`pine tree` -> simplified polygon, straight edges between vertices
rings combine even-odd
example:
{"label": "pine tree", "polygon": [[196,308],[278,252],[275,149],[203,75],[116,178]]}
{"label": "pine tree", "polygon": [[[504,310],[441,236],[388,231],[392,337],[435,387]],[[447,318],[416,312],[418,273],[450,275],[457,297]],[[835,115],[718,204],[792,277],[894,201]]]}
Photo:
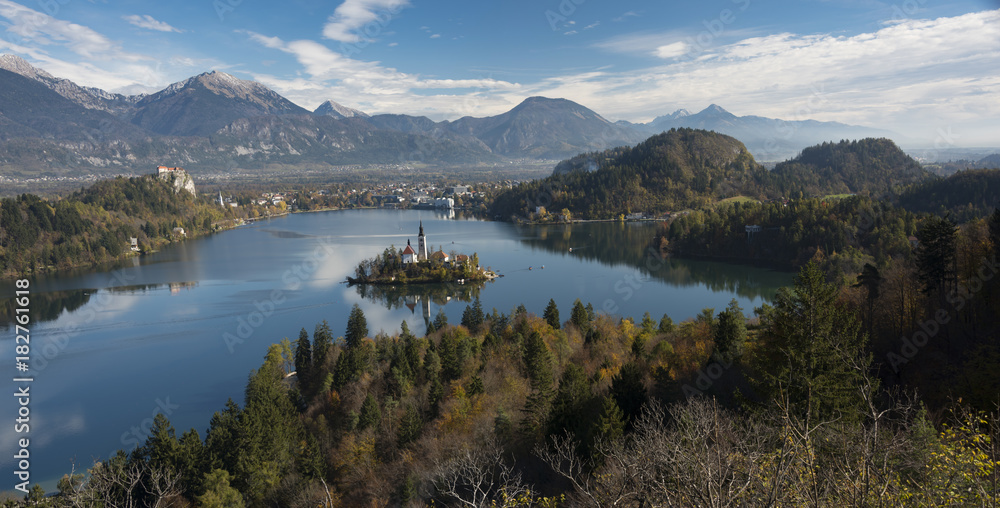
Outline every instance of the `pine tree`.
{"label": "pine tree", "polygon": [[988,227],[990,234],[991,243],[992,243],[995,251],[1000,251],[1000,208],[995,208],[993,213],[990,216],[988,220]]}
{"label": "pine tree", "polygon": [[589,420],[587,410],[591,400],[591,388],[590,381],[582,367],[572,363],[567,366],[562,375],[554,398],[549,416],[549,435],[561,435],[568,431],[575,435],[577,440],[585,439],[585,430],[588,426]]}
{"label": "pine tree", "polygon": [[358,304],[354,304],[349,317],[344,338],[345,344],[348,348],[352,348],[359,344],[368,334],[368,330],[367,321],[363,312]]}
{"label": "pine tree", "polygon": [[658,331],[665,334],[672,333],[674,330],[674,324],[672,319],[668,314],[664,314],[659,322]]}
{"label": "pine tree", "polygon": [[741,357],[743,352],[743,348],[747,335],[745,317],[736,299],[732,299],[726,310],[719,313],[714,337],[715,341],[715,349],[712,356],[715,361],[725,364],[729,364]]}
{"label": "pine tree", "polygon": [[461,324],[467,328],[468,328],[471,333],[476,334],[484,323],[485,319],[480,301],[480,300],[477,296],[472,306],[466,306],[462,316]]}
{"label": "pine tree", "polygon": [[645,312],[642,320],[640,324],[641,329],[649,334],[653,334],[657,325],[657,324],[651,317],[648,311]]}
{"label": "pine tree", "polygon": [[927,218],[923,228],[916,234],[920,245],[918,246],[916,260],[920,278],[924,286],[923,291],[928,294],[937,291],[942,298],[945,292],[955,279],[955,257],[956,233],[955,226],[949,220],[936,217]]}
{"label": "pine tree", "polygon": [[638,416],[647,399],[647,394],[641,370],[635,363],[630,362],[623,365],[617,374],[613,377],[610,392],[616,403],[623,413],[627,424],[631,425],[634,418]]}
{"label": "pine tree", "polygon": [[873,326],[874,303],[879,298],[881,290],[881,285],[884,280],[879,271],[873,264],[866,263],[863,268],[857,279],[857,283],[852,287],[862,287],[866,289],[867,314],[868,332],[870,338],[872,336]]}
{"label": "pine tree", "polygon": [[423,423],[422,417],[416,407],[412,404],[407,406],[406,410],[400,420],[399,427],[397,433],[397,444],[401,447],[417,439],[422,431]]}
{"label": "pine tree", "polygon": [[311,383],[312,357],[312,347],[307,330],[303,327],[300,331],[299,337],[296,343],[295,352],[295,366],[299,385],[304,388]]}
{"label": "pine tree", "polygon": [[319,373],[326,374],[324,369],[330,349],[333,343],[333,337],[332,332],[326,320],[317,325],[314,331],[313,338],[312,365],[314,373]]}
{"label": "pine tree", "polygon": [[552,328],[556,329],[560,329],[560,323],[559,312],[556,304],[553,299],[551,299],[544,311],[543,316],[545,320]]}
{"label": "pine tree", "polygon": [[795,279],[793,288],[780,288],[776,296],[774,307],[764,309],[762,317],[763,338],[772,357],[761,369],[763,377],[761,384],[762,391],[775,400],[787,400],[793,411],[808,421],[816,419],[839,418],[850,421],[859,417],[861,376],[871,363],[871,356],[865,352],[866,341],[857,321],[851,313],[837,304],[837,288],[825,282],[825,275],[815,262],[810,262],[803,267]]}
{"label": "pine tree", "polygon": [[434,330],[440,330],[446,327],[448,323],[448,319],[442,308],[441,308],[435,318],[433,324]]}
{"label": "pine tree", "polygon": [[523,357],[531,383],[532,391],[527,398],[524,410],[526,416],[522,421],[522,429],[529,438],[536,439],[541,438],[548,421],[549,409],[553,394],[552,387],[553,380],[552,355],[538,331],[532,331],[525,340],[523,345],[524,351]]}
{"label": "pine tree", "polygon": [[603,398],[601,413],[595,423],[593,433],[595,438],[609,441],[613,441],[623,436],[625,424],[624,415],[613,397],[609,395]]}
{"label": "pine tree", "polygon": [[586,335],[586,332],[589,331],[590,325],[590,319],[587,310],[579,299],[576,299],[571,313],[571,321],[582,334]]}
{"label": "pine tree", "polygon": [[359,417],[358,428],[361,430],[371,427],[372,428],[377,428],[382,418],[381,410],[375,397],[368,393],[362,405]]}

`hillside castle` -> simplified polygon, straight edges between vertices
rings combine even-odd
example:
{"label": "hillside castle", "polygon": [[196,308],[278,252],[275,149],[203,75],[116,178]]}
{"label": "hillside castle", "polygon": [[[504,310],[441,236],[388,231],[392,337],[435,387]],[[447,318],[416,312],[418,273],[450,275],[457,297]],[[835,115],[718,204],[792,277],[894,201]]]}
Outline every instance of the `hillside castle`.
{"label": "hillside castle", "polygon": [[160,179],[169,182],[173,185],[175,193],[181,192],[181,190],[186,190],[196,197],[196,192],[193,179],[183,168],[175,167],[158,166],[156,176]]}

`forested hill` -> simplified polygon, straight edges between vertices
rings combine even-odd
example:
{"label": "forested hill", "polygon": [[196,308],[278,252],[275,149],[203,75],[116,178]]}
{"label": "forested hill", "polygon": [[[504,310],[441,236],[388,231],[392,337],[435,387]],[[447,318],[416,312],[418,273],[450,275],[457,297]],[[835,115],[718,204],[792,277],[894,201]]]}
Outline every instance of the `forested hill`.
{"label": "forested hill", "polygon": [[492,212],[506,220],[514,218],[537,218],[536,207],[541,206],[554,213],[567,209],[573,216],[592,219],[611,218],[623,213],[636,212],[658,214],[674,210],[702,206],[718,199],[740,194],[760,195],[764,189],[759,185],[767,171],[756,162],[742,143],[731,137],[712,132],[692,129],[673,129],[652,137],[632,148],[623,147],[579,156],[559,164],[553,175],[547,178],[520,185],[498,196],[494,202]]}
{"label": "forested hill", "polygon": [[0,275],[7,277],[52,269],[95,264],[113,260],[130,251],[130,237],[136,237],[144,250],[175,239],[173,227],[183,227],[187,236],[197,235],[214,229],[214,223],[234,216],[240,210],[222,209],[205,198],[199,199],[186,192],[176,192],[170,183],[150,175],[101,181],[66,198],[50,202],[31,194],[0,200]]}
{"label": "forested hill", "polygon": [[946,178],[934,178],[915,185],[903,192],[899,197],[899,206],[915,212],[928,212],[943,216],[949,215],[951,220],[960,223],[989,215],[1000,202],[1000,170],[984,169],[961,171]]}
{"label": "forested hill", "polygon": [[890,140],[883,138],[869,138],[855,141],[842,141],[838,143],[825,143],[804,149],[798,157],[777,165],[771,173],[771,187],[784,196],[797,197],[800,192],[807,196],[821,196],[829,194],[855,193],[876,196],[886,194],[895,187],[911,184],[927,179],[932,176]]}

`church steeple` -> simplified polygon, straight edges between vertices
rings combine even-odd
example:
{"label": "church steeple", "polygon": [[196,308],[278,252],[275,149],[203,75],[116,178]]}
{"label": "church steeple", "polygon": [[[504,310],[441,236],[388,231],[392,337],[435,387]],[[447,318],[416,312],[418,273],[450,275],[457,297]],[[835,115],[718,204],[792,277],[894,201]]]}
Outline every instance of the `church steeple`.
{"label": "church steeple", "polygon": [[417,261],[425,261],[428,259],[427,246],[423,228],[421,220],[420,222],[418,240]]}

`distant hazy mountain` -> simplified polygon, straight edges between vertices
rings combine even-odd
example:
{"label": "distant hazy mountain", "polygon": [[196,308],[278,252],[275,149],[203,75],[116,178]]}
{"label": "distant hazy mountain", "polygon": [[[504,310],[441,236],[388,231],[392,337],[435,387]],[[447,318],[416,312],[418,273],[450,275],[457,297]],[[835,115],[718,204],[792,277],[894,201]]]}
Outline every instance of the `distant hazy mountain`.
{"label": "distant hazy mountain", "polygon": [[569,100],[538,97],[530,97],[508,112],[495,116],[482,118],[464,117],[450,123],[449,128],[454,132],[471,135],[480,139],[496,153],[512,157],[549,158],[563,158],[584,151],[594,151],[622,145],[633,145],[647,137],[636,130],[613,123],[587,108]]}
{"label": "distant hazy mountain", "polygon": [[1000,168],[1000,153],[996,153],[983,158],[984,159],[979,160],[977,164],[979,168],[994,169]]}
{"label": "distant hazy mountain", "polygon": [[461,163],[495,161],[505,158],[559,159],[621,146],[631,146],[659,131],[684,126],[713,130],[740,139],[758,159],[771,161],[793,156],[805,147],[826,141],[888,135],[892,133],[828,122],[791,122],[752,116],[738,117],[714,105],[694,115],[682,109],[659,117],[649,124],[613,123],[588,108],[566,99],[530,97],[509,111],[494,116],[437,122],[422,116],[382,114],[372,116],[329,100],[310,113],[262,84],[214,71],[180,81],[152,94],[128,96],[82,86],[53,76],[16,56],[0,55],[0,148],[0,160],[6,161],[3,172],[46,171],[59,175],[69,169],[143,170],[159,164],[183,164],[191,168],[261,167],[276,162],[286,167],[419,161],[431,163]]}
{"label": "distant hazy mountain", "polygon": [[668,115],[658,117],[648,124],[634,124],[634,127],[650,133],[666,131],[672,128],[687,127],[714,131],[732,136],[742,141],[759,161],[780,161],[793,157],[806,147],[825,142],[861,139],[871,137],[883,137],[898,140],[902,139],[899,135],[890,131],[833,122],[820,122],[812,120],[792,121],[755,116],[736,116],[717,105],[713,104],[694,115],[682,109]]}
{"label": "distant hazy mountain", "polygon": [[254,167],[253,161],[284,161],[288,163],[383,164],[395,163],[400,164],[414,161],[456,163],[470,163],[499,160],[482,143],[474,139],[464,140],[453,137],[435,137],[421,133],[378,129],[362,117],[339,119],[325,115],[264,115],[239,119],[221,129],[211,136],[212,144],[226,147],[238,154],[240,164],[245,167]]}
{"label": "distant hazy mountain", "polygon": [[327,100],[314,111],[314,114],[330,116],[338,119],[358,117],[370,117],[365,112],[344,106],[331,100]]}
{"label": "distant hazy mountain", "polygon": [[309,112],[261,84],[254,81],[242,80],[223,72],[211,71],[174,84],[161,91],[144,97],[136,103],[137,110],[132,119],[134,123],[159,134],[187,136],[202,136],[211,134],[238,119],[264,115],[308,114]]}

